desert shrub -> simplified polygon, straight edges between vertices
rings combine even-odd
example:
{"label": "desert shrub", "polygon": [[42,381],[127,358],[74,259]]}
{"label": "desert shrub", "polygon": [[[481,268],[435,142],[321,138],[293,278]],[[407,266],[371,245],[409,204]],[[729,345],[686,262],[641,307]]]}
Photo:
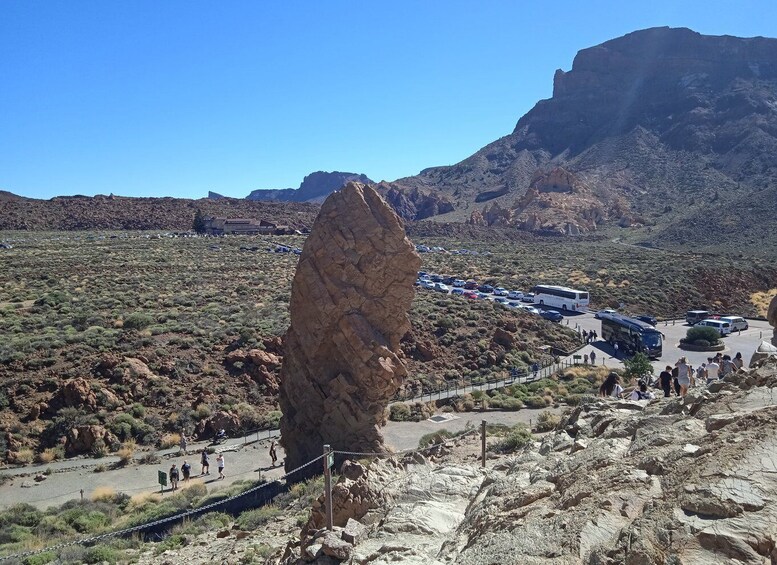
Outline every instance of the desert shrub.
{"label": "desert shrub", "polygon": [[44,552],[34,555],[26,557],[22,562],[23,565],[44,565],[52,562],[57,559],[57,554],[52,551],[44,551]]}
{"label": "desert shrub", "polygon": [[273,520],[283,513],[281,509],[274,505],[267,505],[259,508],[244,512],[239,515],[236,522],[241,529],[248,530],[255,530]]}
{"label": "desert shrub", "polygon": [[698,346],[701,347],[710,347],[712,344],[708,341],[705,339],[698,339],[693,342],[693,344]]}
{"label": "desert shrub", "polygon": [[122,552],[106,545],[98,545],[87,549],[82,562],[89,564],[107,563],[111,564],[116,563],[124,558]]}
{"label": "desert shrub", "polygon": [[536,427],[537,431],[543,432],[550,431],[556,428],[559,424],[561,420],[559,415],[549,411],[544,411],[537,417],[537,423]]}
{"label": "desert shrub", "polygon": [[168,536],[158,544],[154,549],[154,552],[157,556],[165,551],[179,548],[187,544],[187,540],[185,536],[181,534],[175,534]]}
{"label": "desert shrub", "polygon": [[165,434],[161,437],[159,447],[162,449],[166,449],[178,446],[180,445],[181,438],[180,434],[176,433],[169,433]]}
{"label": "desert shrub", "polygon": [[27,527],[36,527],[43,517],[43,512],[29,504],[25,503],[20,503],[12,506],[0,514],[0,530],[9,525],[14,524]]}
{"label": "desert shrub", "polygon": [[126,465],[132,462],[136,448],[136,443],[133,439],[129,439],[123,443],[119,449],[116,454],[119,458],[119,465]]}
{"label": "desert shrub", "polygon": [[454,437],[454,434],[449,431],[445,429],[443,429],[427,434],[423,435],[419,440],[418,446],[422,449],[430,446],[436,444],[444,442],[447,439]]}
{"label": "desert shrub", "polygon": [[143,329],[151,325],[154,321],[150,315],[144,313],[137,312],[130,314],[124,319],[123,326],[124,329],[134,329],[136,330]]}
{"label": "desert shrub", "polygon": [[511,428],[507,435],[504,438],[490,446],[490,450],[502,453],[511,453],[529,444],[532,440],[532,436],[530,430],[524,425],[520,424]]}
{"label": "desert shrub", "polygon": [[138,458],[138,462],[142,464],[155,464],[160,463],[161,459],[159,455],[156,451],[151,451],[144,453]]}
{"label": "desert shrub", "polygon": [[112,487],[103,486],[99,487],[96,487],[91,496],[91,500],[97,502],[111,502],[115,500],[117,495],[116,491]]}
{"label": "desert shrub", "polygon": [[546,408],[549,404],[546,398],[541,396],[535,395],[525,397],[524,401],[525,405],[529,408],[537,409],[538,408]]}
{"label": "desert shrub", "polygon": [[26,464],[32,463],[35,458],[35,454],[33,450],[29,448],[22,448],[17,452],[16,459],[17,463]]}
{"label": "desert shrub", "polygon": [[409,407],[405,404],[400,403],[390,405],[389,418],[392,421],[406,421],[410,420],[411,415],[411,411]]}

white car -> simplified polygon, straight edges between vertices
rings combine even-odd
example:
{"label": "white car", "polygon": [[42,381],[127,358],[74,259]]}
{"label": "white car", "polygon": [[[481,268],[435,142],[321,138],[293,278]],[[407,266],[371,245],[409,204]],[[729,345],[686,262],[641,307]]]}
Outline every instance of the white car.
{"label": "white car", "polygon": [[532,306],[528,306],[528,305],[523,307],[526,311],[532,314],[539,315],[540,313],[540,311],[536,308]]}
{"label": "white car", "polygon": [[494,290],[493,294],[496,296],[507,296],[508,292],[505,288],[501,287],[496,287]]}
{"label": "white car", "polygon": [[594,317],[597,319],[601,319],[601,314],[617,314],[616,310],[610,308],[605,308],[596,312]]}
{"label": "white car", "polygon": [[421,279],[420,285],[422,288],[429,289],[435,289],[435,284],[427,280]]}
{"label": "white car", "polygon": [[523,292],[513,290],[508,292],[507,297],[512,300],[521,300],[523,297]]}
{"label": "white car", "polygon": [[448,293],[450,288],[446,285],[442,283],[434,283],[433,288],[433,290],[440,292]]}
{"label": "white car", "polygon": [[454,279],[453,283],[452,283],[454,287],[458,288],[465,287],[463,286],[467,283],[464,280],[460,279]]}

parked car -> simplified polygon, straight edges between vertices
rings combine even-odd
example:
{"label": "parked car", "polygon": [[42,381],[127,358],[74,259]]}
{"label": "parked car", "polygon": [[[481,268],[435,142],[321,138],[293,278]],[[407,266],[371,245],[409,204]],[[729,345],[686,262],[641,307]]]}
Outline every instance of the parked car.
{"label": "parked car", "polygon": [[458,287],[454,287],[451,291],[451,294],[456,295],[463,295],[466,291],[463,289]]}
{"label": "parked car", "polygon": [[561,322],[563,319],[563,315],[556,311],[543,309],[539,311],[539,315],[543,318],[555,322]]}
{"label": "parked car", "polygon": [[692,326],[703,320],[710,318],[710,312],[705,310],[691,310],[686,313],[686,323]]}
{"label": "parked car", "polygon": [[418,273],[418,277],[421,278],[428,276],[428,273],[424,271],[419,271]]}
{"label": "parked car", "polygon": [[458,288],[462,288],[465,287],[466,282],[464,280],[460,279],[454,279],[452,283],[453,286]]}
{"label": "parked car", "polygon": [[490,285],[485,284],[478,287],[478,291],[482,293],[489,294],[493,293],[494,292],[494,288]]}
{"label": "parked car", "polygon": [[499,297],[494,298],[494,302],[505,305],[508,303],[508,299],[504,297],[499,296]]}
{"label": "parked car", "polygon": [[507,305],[513,308],[523,308],[523,306],[520,302],[514,301],[510,301]]}
{"label": "parked car", "polygon": [[488,295],[490,294],[479,291],[477,291],[476,294],[478,299],[486,299],[490,296]]}
{"label": "parked car", "polygon": [[524,307],[523,305],[523,309],[532,314],[539,315],[540,311],[536,308],[532,306],[525,305]]}
{"label": "parked car", "polygon": [[601,315],[604,314],[613,314],[617,313],[616,310],[610,308],[606,308],[596,312],[594,317],[597,319],[601,319]]}
{"label": "parked car", "polygon": [[731,324],[725,321],[716,319],[706,319],[697,323],[696,326],[703,326],[715,328],[719,333],[721,337],[728,336],[731,332]]}
{"label": "parked car", "polygon": [[447,285],[452,285],[455,279],[456,278],[449,276],[447,276],[443,278],[441,282]]}
{"label": "parked car", "polygon": [[507,297],[512,300],[521,300],[523,297],[523,292],[513,290],[508,292]]}
{"label": "parked car", "polygon": [[508,292],[505,288],[501,287],[496,287],[493,292],[495,296],[507,296]]}
{"label": "parked car", "polygon": [[655,317],[648,315],[638,315],[633,317],[636,319],[642,321],[651,325],[655,327],[657,323],[657,319]]}
{"label": "parked car", "polygon": [[431,282],[439,283],[443,282],[443,276],[437,274],[432,274],[429,278],[433,281]]}
{"label": "parked car", "polygon": [[436,282],[433,287],[435,291],[439,292],[448,293],[449,291],[449,287],[443,283],[441,282]]}
{"label": "parked car", "polygon": [[534,301],[534,293],[528,292],[530,293],[525,293],[521,299],[523,302],[528,303],[533,303]]}
{"label": "parked car", "polygon": [[477,292],[470,290],[465,290],[463,296],[468,299],[477,299],[478,297]]}
{"label": "parked car", "polygon": [[434,283],[431,282],[426,280],[422,280],[420,285],[422,288],[429,289],[434,289],[435,287]]}
{"label": "parked car", "polygon": [[476,290],[478,287],[478,283],[471,279],[467,280],[464,286],[465,289],[472,290]]}
{"label": "parked car", "polygon": [[749,325],[747,321],[743,318],[738,316],[723,316],[718,319],[722,322],[726,322],[730,323],[731,327],[731,331],[743,331],[748,329]]}

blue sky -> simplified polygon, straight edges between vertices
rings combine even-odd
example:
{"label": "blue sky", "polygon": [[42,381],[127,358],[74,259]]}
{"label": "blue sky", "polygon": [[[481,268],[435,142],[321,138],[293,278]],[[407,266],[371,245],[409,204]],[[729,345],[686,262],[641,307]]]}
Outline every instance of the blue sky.
{"label": "blue sky", "polygon": [[341,170],[364,173],[376,180],[394,180],[430,166],[453,164],[514,129],[515,122],[539,100],[551,96],[554,69],[568,70],[577,51],[638,29],[663,25],[688,27],[710,35],[777,36],[777,4],[774,0],[613,2],[588,0],[546,2],[429,0],[380,2],[302,1],[199,2],[157,1],[114,2],[2,0],[0,12],[0,189],[31,197],[48,198],[63,194],[202,197],[210,190],[241,198],[254,189],[296,187],[305,175],[316,170]]}

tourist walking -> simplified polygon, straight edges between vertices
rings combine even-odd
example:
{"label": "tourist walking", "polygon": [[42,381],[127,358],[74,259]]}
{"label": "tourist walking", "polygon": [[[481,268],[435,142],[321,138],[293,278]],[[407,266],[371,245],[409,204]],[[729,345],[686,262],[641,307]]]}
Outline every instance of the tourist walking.
{"label": "tourist walking", "polygon": [[661,372],[659,376],[660,385],[664,392],[665,399],[670,397],[672,381],[672,367],[667,365],[664,371]]}
{"label": "tourist walking", "polygon": [[584,364],[587,365],[589,364],[589,356],[586,352],[586,354],[584,354]]}
{"label": "tourist walking", "polygon": [[179,478],[179,471],[175,463],[173,463],[169,471],[169,475],[170,479],[171,487],[172,490],[177,490],[178,486]]}
{"label": "tourist walking", "polygon": [[723,378],[733,373],[737,370],[736,366],[729,355],[724,355],[722,360],[720,364],[720,377]]}
{"label": "tourist walking", "polygon": [[271,443],[269,450],[269,454],[271,458],[272,464],[273,467],[277,466],[276,465],[277,460],[276,445],[274,440],[272,440]]}
{"label": "tourist walking", "polygon": [[180,440],[179,444],[180,450],[183,454],[184,456],[188,455],[187,447],[188,441],[185,432],[182,431],[180,435]]}
{"label": "tourist walking", "polygon": [[706,366],[707,381],[707,385],[708,385],[717,380],[719,376],[719,370],[720,366],[716,363],[714,358],[708,358],[708,362]]}
{"label": "tourist walking", "polygon": [[687,393],[690,386],[690,366],[688,365],[686,357],[681,357],[676,364],[677,372],[677,383],[679,386],[679,396],[684,397]]}
{"label": "tourist walking", "polygon": [[201,462],[202,468],[201,475],[209,475],[209,456],[207,450],[207,448],[203,448],[201,455]]}
{"label": "tourist walking", "polygon": [[188,482],[190,478],[191,469],[191,465],[186,461],[184,461],[181,467],[181,470],[183,477],[184,484]]}
{"label": "tourist walking", "polygon": [[219,479],[223,479],[225,478],[224,471],[225,464],[224,457],[222,453],[219,453],[217,457],[217,465],[219,477]]}
{"label": "tourist walking", "polygon": [[590,356],[590,360],[592,365],[595,365],[596,355],[595,351],[591,351]]}

